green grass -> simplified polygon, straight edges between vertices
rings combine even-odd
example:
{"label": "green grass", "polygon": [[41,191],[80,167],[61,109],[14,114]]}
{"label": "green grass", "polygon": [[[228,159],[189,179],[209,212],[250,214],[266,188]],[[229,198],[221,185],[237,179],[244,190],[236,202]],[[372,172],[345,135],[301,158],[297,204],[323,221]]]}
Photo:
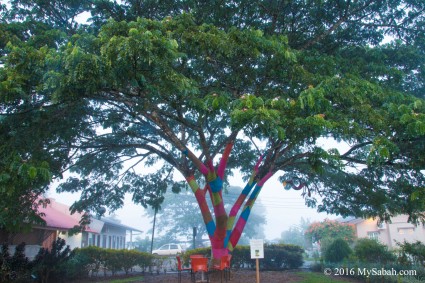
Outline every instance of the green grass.
{"label": "green grass", "polygon": [[343,281],[335,279],[334,278],[334,277],[327,276],[323,274],[314,272],[298,272],[295,274],[299,276],[303,279],[302,280],[297,282],[298,283],[347,283],[347,281]]}
{"label": "green grass", "polygon": [[135,277],[119,279],[114,279],[110,281],[106,281],[109,283],[125,283],[138,282],[143,281],[144,277],[145,276],[139,276]]}

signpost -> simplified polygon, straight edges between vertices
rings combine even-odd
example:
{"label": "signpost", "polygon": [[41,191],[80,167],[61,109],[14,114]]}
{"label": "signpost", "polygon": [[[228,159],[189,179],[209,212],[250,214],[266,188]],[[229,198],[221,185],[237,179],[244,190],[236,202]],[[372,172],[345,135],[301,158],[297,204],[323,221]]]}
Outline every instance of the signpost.
{"label": "signpost", "polygon": [[252,239],[254,240],[250,240],[250,247],[251,259],[256,259],[256,282],[259,283],[260,283],[259,268],[259,260],[260,258],[264,258],[264,243],[263,239]]}

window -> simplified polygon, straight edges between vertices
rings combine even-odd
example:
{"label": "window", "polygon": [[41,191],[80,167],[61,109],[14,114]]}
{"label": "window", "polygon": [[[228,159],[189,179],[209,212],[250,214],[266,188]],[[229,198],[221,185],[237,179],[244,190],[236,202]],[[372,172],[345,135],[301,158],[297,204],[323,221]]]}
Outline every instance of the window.
{"label": "window", "polygon": [[381,234],[377,231],[370,231],[372,232],[367,232],[368,237],[369,239],[378,240],[379,238],[379,234]]}
{"label": "window", "polygon": [[160,250],[169,250],[169,245],[165,245],[161,247]]}
{"label": "window", "polygon": [[398,228],[398,233],[402,235],[411,234],[415,233],[414,232],[414,228]]}
{"label": "window", "polygon": [[178,249],[178,246],[173,244],[171,246],[170,244],[170,249]]}

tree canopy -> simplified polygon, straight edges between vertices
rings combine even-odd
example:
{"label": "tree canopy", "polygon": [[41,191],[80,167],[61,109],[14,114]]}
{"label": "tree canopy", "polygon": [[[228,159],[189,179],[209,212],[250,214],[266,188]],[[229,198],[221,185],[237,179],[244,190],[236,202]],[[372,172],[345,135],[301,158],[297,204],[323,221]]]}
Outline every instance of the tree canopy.
{"label": "tree canopy", "polygon": [[336,220],[325,219],[324,221],[320,222],[314,222],[310,224],[308,228],[305,232],[305,237],[310,239],[313,242],[319,242],[324,239],[329,239],[333,240],[339,238],[351,243],[355,240],[356,236],[355,229],[354,225],[341,223]]}
{"label": "tree canopy", "polygon": [[[82,192],[81,200],[73,206],[74,210],[92,209],[96,212],[103,204],[114,209],[122,206],[124,193],[132,193],[134,201],[145,206],[157,206],[162,200],[168,185],[177,191],[190,187],[197,199],[216,256],[231,251],[237,243],[261,188],[272,175],[279,174],[285,188],[300,190],[308,205],[330,213],[362,217],[377,216],[386,219],[395,214],[408,213],[413,221],[423,220],[425,179],[421,171],[424,167],[425,102],[423,98],[424,84],[424,2],[410,0],[316,1],[232,1],[200,3],[196,1],[124,1],[120,4],[106,0],[91,1],[67,0],[57,1],[11,0],[11,8],[2,5],[0,83],[2,157],[9,154],[8,149],[16,147],[20,160],[47,161],[52,176],[59,177],[67,169],[79,177],[70,177],[59,190]],[[248,184],[228,213],[224,207],[222,189],[231,170],[241,170]],[[75,17],[83,11],[91,12],[91,22],[79,25]],[[175,182],[177,176],[183,177],[187,182]],[[382,43],[386,36],[393,37],[389,43]],[[208,209],[207,194],[212,204]]]}

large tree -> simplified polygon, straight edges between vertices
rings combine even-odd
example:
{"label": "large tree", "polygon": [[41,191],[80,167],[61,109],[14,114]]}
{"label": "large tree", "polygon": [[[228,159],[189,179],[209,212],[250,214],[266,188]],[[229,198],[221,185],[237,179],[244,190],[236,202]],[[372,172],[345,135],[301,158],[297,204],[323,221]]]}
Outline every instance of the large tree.
{"label": "large tree", "polygon": [[[125,193],[132,193],[134,202],[157,207],[170,184],[177,191],[181,189],[173,174],[183,176],[195,195],[212,245],[213,256],[217,258],[232,251],[238,242],[256,199],[268,179],[278,173],[286,188],[300,190],[308,206],[317,206],[319,211],[363,217],[378,216],[387,219],[393,214],[408,213],[413,221],[423,220],[425,179],[421,171],[424,167],[425,103],[422,99],[424,83],[424,2],[420,1],[227,1],[201,4],[195,1],[125,1],[121,4],[107,1],[93,1],[84,7],[84,1],[13,1],[10,11],[3,7],[1,50],[3,55],[0,72],[1,128],[7,130],[1,141],[19,149],[20,154],[49,162],[51,172],[57,177],[66,169],[80,176],[70,178],[60,189],[82,192],[81,199],[72,208],[98,210],[101,205],[120,208]],[[229,212],[224,205],[223,184],[233,169],[244,173],[246,185]],[[74,21],[76,12],[91,11],[94,24],[79,26]],[[386,35],[393,37],[393,42],[381,43]]]}

